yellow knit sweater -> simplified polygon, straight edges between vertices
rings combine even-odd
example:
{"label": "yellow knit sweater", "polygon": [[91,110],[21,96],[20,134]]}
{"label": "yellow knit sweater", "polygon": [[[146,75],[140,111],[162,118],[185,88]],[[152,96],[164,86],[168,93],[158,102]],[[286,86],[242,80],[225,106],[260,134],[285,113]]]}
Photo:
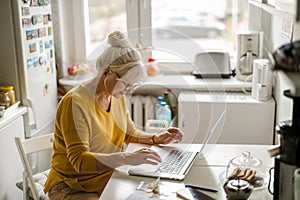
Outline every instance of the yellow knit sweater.
{"label": "yellow knit sweater", "polygon": [[107,153],[120,152],[123,144],[137,141],[137,136],[141,133],[135,127],[129,115],[126,105],[126,98],[117,99],[112,96],[110,112],[106,112],[102,107],[97,104],[94,98],[84,86],[78,86],[65,95],[61,101],[58,107],[56,116],[54,149],[53,150],[51,168],[48,178],[46,182],[44,191],[48,192],[53,186],[62,181],[69,185],[73,189],[89,192],[99,191],[103,190],[113,172],[109,166],[103,170],[98,171],[96,165],[96,153]]}

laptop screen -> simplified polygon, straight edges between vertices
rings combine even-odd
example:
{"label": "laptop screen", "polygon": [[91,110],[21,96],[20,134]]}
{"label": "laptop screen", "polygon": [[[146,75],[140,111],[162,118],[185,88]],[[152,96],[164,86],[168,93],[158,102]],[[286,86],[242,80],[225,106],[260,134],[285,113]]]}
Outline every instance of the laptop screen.
{"label": "laptop screen", "polygon": [[203,158],[209,154],[212,151],[216,144],[222,131],[223,126],[225,122],[225,118],[226,110],[225,108],[222,113],[212,128],[210,129],[209,134],[207,134],[205,139],[204,140],[203,145],[200,151],[199,158]]}

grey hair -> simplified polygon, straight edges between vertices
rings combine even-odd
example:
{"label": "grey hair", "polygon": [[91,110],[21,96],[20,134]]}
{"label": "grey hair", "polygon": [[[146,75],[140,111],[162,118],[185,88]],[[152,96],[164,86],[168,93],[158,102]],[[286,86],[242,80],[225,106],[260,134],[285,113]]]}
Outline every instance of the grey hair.
{"label": "grey hair", "polygon": [[96,67],[99,72],[102,72],[105,68],[110,67],[113,72],[117,73],[122,76],[121,79],[128,83],[134,83],[138,81],[143,80],[146,76],[146,70],[144,64],[143,66],[142,58],[139,52],[134,48],[130,42],[124,35],[124,34],[118,31],[114,31],[108,35],[108,42],[110,45],[98,58],[96,62]]}

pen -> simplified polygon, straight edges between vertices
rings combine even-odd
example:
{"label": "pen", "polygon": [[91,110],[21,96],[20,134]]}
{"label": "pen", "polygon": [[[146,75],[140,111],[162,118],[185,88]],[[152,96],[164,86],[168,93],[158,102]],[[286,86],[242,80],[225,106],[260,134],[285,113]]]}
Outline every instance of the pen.
{"label": "pen", "polygon": [[218,191],[214,189],[206,188],[198,186],[190,185],[184,185],[187,187],[191,188],[205,191],[210,192],[217,193]]}
{"label": "pen", "polygon": [[160,181],[160,177],[159,177],[153,182],[152,189],[152,193],[158,186]]}

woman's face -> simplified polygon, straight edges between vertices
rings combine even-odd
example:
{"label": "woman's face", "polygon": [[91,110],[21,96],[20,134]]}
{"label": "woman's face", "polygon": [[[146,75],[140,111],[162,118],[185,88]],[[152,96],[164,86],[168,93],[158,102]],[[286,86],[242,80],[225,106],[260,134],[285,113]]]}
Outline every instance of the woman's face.
{"label": "woman's face", "polygon": [[132,90],[133,89],[133,85],[130,84],[125,82],[126,81],[120,80],[119,81],[120,77],[115,71],[114,73],[116,77],[116,81],[117,81],[113,90],[112,95],[116,98],[120,98],[128,92]]}
{"label": "woman's face", "polygon": [[114,88],[112,94],[115,98],[120,98],[125,94],[127,93],[126,88],[126,86],[123,81],[119,80],[117,80],[117,83],[116,83]]}

